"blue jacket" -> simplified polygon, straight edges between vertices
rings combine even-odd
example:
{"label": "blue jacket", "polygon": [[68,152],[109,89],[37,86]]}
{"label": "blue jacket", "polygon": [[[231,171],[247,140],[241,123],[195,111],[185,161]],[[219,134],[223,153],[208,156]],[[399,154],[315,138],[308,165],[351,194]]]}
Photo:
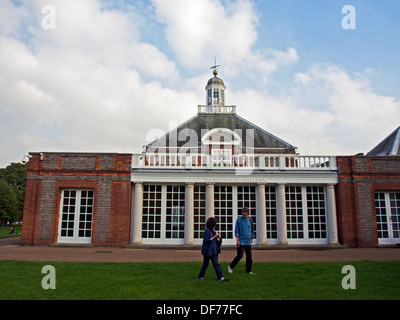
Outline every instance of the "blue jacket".
{"label": "blue jacket", "polygon": [[241,216],[237,218],[237,219],[235,227],[235,236],[238,237],[241,245],[251,245],[251,239],[254,238],[254,227],[252,218],[248,216],[248,218],[247,219],[242,216]]}
{"label": "blue jacket", "polygon": [[204,234],[203,242],[202,247],[202,252],[201,250],[202,255],[207,255],[211,256],[214,255],[218,255],[220,252],[220,245],[222,244],[222,240],[218,240],[218,238],[211,240],[211,238],[215,236],[216,232],[207,228],[206,227]]}

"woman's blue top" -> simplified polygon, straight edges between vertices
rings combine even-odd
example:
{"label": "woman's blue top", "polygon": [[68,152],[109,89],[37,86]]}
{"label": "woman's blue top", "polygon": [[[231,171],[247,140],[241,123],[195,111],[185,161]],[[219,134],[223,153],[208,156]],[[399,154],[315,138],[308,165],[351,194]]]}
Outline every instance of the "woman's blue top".
{"label": "woman's blue top", "polygon": [[202,247],[202,252],[201,250],[202,255],[209,255],[207,256],[218,255],[220,252],[220,245],[222,244],[222,240],[219,240],[218,237],[212,240],[210,239],[215,236],[216,232],[207,228],[206,227],[204,234],[203,242]]}

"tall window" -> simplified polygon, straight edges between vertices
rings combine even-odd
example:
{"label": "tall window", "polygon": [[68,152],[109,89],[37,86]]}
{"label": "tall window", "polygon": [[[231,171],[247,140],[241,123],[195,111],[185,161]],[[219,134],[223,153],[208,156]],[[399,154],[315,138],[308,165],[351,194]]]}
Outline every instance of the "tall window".
{"label": "tall window", "polygon": [[327,219],[326,212],[325,189],[323,186],[286,186],[286,205],[287,233],[288,239],[295,240],[318,240],[318,242],[325,241],[327,240]]}
{"label": "tall window", "polygon": [[385,193],[375,193],[375,200],[376,216],[377,224],[378,238],[389,238],[388,222],[387,215],[386,206]]}
{"label": "tall window", "polygon": [[162,185],[144,185],[143,192],[143,205],[142,228],[142,238],[153,239],[157,239],[161,238],[161,225],[162,195]]}
{"label": "tall window", "polygon": [[234,222],[233,219],[233,193],[232,186],[215,186],[214,191],[214,212],[215,216],[218,220],[218,225],[217,227],[223,239],[233,239],[234,234],[233,230],[233,226]]}
{"label": "tall window", "polygon": [[213,94],[213,101],[214,103],[212,104],[217,105],[219,104],[219,89],[214,89]]}
{"label": "tall window", "polygon": [[208,105],[212,105],[212,89],[208,89],[207,96],[207,103]]}
{"label": "tall window", "polygon": [[378,236],[378,240],[380,244],[395,244],[400,242],[400,192],[376,192],[375,195],[375,202],[376,216]]}
{"label": "tall window", "polygon": [[326,210],[325,207],[325,194],[323,186],[309,186],[306,188],[307,194],[307,209],[308,231],[309,239],[327,238]]}
{"label": "tall window", "polygon": [[185,217],[185,185],[169,185],[165,188],[167,189],[166,196],[166,231],[165,235],[167,239],[184,239]]}
{"label": "tall window", "polygon": [[194,238],[197,239],[202,239],[204,234],[206,219],[206,186],[204,185],[195,185],[194,188]]}
{"label": "tall window", "polygon": [[302,194],[300,186],[286,186],[286,192],[287,230],[287,235],[288,239],[300,239],[304,238],[303,210],[302,207]]}
{"label": "tall window", "polygon": [[64,243],[91,243],[94,199],[94,190],[63,190],[62,192],[59,234],[59,242]]}
{"label": "tall window", "polygon": [[254,231],[254,238],[256,238],[257,237],[256,232],[256,224],[257,226],[256,219],[256,187],[254,186],[238,186],[237,189],[237,199],[238,207],[237,205],[238,213],[238,217],[242,215],[241,211],[243,207],[248,207],[249,209],[250,215],[253,221]]}
{"label": "tall window", "polygon": [[276,187],[274,186],[266,186],[265,189],[266,211],[267,234],[267,239],[277,239],[277,218],[276,197]]}
{"label": "tall window", "polygon": [[142,226],[142,238],[147,240],[151,243],[164,243],[168,242],[173,243],[175,239],[184,239],[185,225],[185,185],[144,185],[143,190],[143,203]]}

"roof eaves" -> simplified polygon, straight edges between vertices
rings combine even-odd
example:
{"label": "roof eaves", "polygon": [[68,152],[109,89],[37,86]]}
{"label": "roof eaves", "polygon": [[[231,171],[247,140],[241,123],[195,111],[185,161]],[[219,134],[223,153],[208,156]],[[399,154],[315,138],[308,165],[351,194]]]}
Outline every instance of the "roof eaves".
{"label": "roof eaves", "polygon": [[400,127],[398,127],[397,130],[396,136],[391,150],[389,154],[390,155],[397,155],[399,150],[400,140]]}

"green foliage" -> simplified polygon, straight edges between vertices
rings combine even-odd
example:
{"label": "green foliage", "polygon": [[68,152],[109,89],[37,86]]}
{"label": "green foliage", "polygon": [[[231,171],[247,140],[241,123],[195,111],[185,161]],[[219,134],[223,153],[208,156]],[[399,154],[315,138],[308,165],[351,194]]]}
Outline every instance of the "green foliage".
{"label": "green foliage", "polygon": [[0,178],[0,219],[4,219],[8,221],[12,221],[17,214],[17,206],[18,206],[16,193],[13,187],[8,184],[5,180]]}
{"label": "green foliage", "polygon": [[0,168],[0,219],[3,219],[7,221],[17,221],[22,219],[22,216],[24,204],[27,164],[12,163],[5,168]]}

